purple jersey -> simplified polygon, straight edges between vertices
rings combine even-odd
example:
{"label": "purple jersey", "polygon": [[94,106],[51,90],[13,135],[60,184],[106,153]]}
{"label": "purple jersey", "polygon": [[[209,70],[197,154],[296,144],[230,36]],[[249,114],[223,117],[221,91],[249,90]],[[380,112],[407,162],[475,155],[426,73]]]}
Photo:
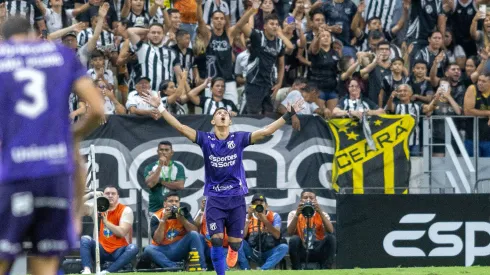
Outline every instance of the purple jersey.
{"label": "purple jersey", "polygon": [[246,181],[245,171],[242,163],[243,151],[247,146],[251,144],[251,132],[233,132],[224,140],[219,140],[214,133],[197,131],[196,143],[202,148],[204,158],[205,170],[205,187],[204,196],[210,196],[225,197],[246,195],[248,192]]}
{"label": "purple jersey", "polygon": [[73,172],[72,135],[70,128],[68,99],[74,83],[77,79],[85,75],[86,70],[77,59],[75,53],[71,50],[55,43],[41,41],[33,42],[17,42],[6,41],[0,45],[0,120],[0,183],[31,178],[38,178],[65,174]]}

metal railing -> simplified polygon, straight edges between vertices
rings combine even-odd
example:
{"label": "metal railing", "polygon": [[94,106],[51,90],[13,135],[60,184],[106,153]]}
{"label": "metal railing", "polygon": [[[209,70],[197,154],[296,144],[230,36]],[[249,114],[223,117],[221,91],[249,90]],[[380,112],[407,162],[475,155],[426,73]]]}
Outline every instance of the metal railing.
{"label": "metal railing", "polygon": [[[479,117],[467,116],[432,116],[428,117],[423,117],[423,148],[424,174],[427,175],[426,179],[426,184],[432,187],[433,182],[432,175],[435,171],[433,169],[433,146],[445,146],[445,152],[444,157],[446,163],[450,163],[454,166],[455,170],[448,170],[444,171],[445,177],[454,189],[456,193],[475,193],[479,191],[477,187],[478,178],[479,146]],[[473,157],[470,158],[465,146],[459,130],[456,126],[454,119],[473,119]],[[443,120],[444,126],[444,143],[435,143],[433,135],[434,122],[438,120]],[[461,181],[461,185],[457,183],[456,176]],[[462,156],[462,162],[458,159]],[[468,171],[469,177],[465,176]]]}

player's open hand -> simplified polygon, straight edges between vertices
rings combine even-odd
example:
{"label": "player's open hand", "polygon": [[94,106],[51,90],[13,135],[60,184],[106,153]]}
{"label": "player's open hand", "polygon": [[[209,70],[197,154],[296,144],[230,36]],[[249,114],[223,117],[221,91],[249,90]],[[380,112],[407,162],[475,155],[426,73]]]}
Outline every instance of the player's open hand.
{"label": "player's open hand", "polygon": [[155,108],[158,108],[161,102],[161,98],[158,94],[154,96],[147,92],[145,92],[142,97],[144,101],[150,105]]}

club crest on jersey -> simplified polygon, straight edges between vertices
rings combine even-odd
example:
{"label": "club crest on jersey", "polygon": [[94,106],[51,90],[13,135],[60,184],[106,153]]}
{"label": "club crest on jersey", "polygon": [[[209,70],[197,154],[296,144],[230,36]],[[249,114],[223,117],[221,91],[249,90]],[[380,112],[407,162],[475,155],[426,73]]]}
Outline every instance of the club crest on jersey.
{"label": "club crest on jersey", "polygon": [[234,149],[235,148],[235,144],[233,140],[227,142],[227,147],[230,149]]}

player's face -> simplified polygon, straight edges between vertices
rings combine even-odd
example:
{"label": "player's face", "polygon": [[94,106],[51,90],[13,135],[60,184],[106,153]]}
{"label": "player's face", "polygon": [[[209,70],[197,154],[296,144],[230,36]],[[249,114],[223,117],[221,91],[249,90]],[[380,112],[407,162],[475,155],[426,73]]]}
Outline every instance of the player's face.
{"label": "player's face", "polygon": [[220,12],[215,12],[212,18],[213,28],[215,28],[217,30],[221,30],[224,28],[225,22],[225,18],[224,14]]}
{"label": "player's face", "polygon": [[278,20],[269,20],[264,26],[264,31],[270,36],[276,36],[278,27],[279,27],[279,23]]}
{"label": "player's face", "polygon": [[314,193],[310,192],[307,192],[303,193],[303,194],[301,198],[301,202],[314,201],[316,200],[316,195]]}
{"label": "player's face", "polygon": [[157,45],[161,44],[162,41],[164,36],[163,29],[159,26],[152,26],[149,30],[149,32],[147,36],[149,40],[153,45]]}
{"label": "player's face", "polygon": [[117,205],[119,197],[117,190],[114,188],[106,188],[104,191],[104,196],[108,198],[111,207]]}
{"label": "player's face", "polygon": [[171,208],[169,207],[175,206],[180,207],[180,201],[179,197],[175,196],[169,196],[164,203],[164,207],[167,208]]}
{"label": "player's face", "polygon": [[167,158],[167,160],[170,160],[173,155],[173,151],[171,146],[167,145],[160,145],[157,152],[160,157],[163,156]]}
{"label": "player's face", "polygon": [[213,122],[215,126],[228,126],[231,124],[231,120],[229,112],[225,110],[222,109],[217,111],[213,118]]}

